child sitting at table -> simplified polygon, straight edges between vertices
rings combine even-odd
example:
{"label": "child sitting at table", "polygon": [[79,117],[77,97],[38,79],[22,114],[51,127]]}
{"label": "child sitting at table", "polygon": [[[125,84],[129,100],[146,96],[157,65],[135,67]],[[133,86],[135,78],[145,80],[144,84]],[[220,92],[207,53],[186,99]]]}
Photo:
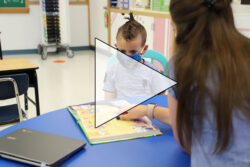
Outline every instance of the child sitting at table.
{"label": "child sitting at table", "polygon": [[[118,61],[107,69],[104,81],[104,85],[105,99],[119,98],[128,97],[138,96],[153,95],[160,93],[164,90],[164,82],[162,82],[160,77],[156,75],[154,70],[161,72],[157,67],[143,59],[142,56],[146,51],[148,49],[148,45],[145,45],[146,41],[147,35],[145,28],[138,22],[134,18],[131,12],[127,22],[119,28],[117,34],[116,38],[117,42],[115,45],[120,52],[118,52],[117,57]],[[150,68],[142,68],[145,66],[141,66],[139,61]],[[133,64],[135,64],[136,68],[133,68]],[[130,59],[133,58],[134,60]]]}

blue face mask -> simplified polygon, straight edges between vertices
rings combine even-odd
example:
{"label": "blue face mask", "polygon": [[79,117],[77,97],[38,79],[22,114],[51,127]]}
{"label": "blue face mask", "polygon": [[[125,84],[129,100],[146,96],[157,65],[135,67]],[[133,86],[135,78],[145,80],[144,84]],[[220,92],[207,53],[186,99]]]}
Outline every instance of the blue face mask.
{"label": "blue face mask", "polygon": [[[120,52],[117,52],[117,58],[118,60],[125,68],[132,69],[136,67],[137,67],[138,63],[139,62],[143,63],[143,61],[142,54],[140,53],[135,54],[131,55],[128,55],[128,56]],[[137,61],[134,61],[135,60]]]}
{"label": "blue face mask", "polygon": [[142,54],[140,53],[136,53],[138,54],[128,55],[128,56],[139,62],[143,62]]}

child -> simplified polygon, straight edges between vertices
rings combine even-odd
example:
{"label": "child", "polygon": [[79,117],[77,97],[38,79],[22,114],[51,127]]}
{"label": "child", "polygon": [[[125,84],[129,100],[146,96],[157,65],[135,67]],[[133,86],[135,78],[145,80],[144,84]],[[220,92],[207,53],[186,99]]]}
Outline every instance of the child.
{"label": "child", "polygon": [[[118,62],[117,62],[107,69],[104,82],[105,99],[119,98],[137,96],[154,95],[164,90],[164,85],[160,83],[162,83],[160,78],[154,75],[155,70],[159,72],[158,68],[152,64],[142,59],[141,55],[145,53],[149,45],[145,45],[146,41],[147,35],[145,28],[138,22],[134,18],[132,13],[130,13],[129,21],[128,21],[122,26],[118,30],[116,38],[117,42],[115,45],[120,52],[125,53],[117,55]],[[149,67],[148,69],[143,68],[139,65],[138,67],[132,69],[130,68],[124,68],[122,61],[129,66],[130,66],[136,61],[130,62],[132,58],[140,62]],[[127,57],[128,54],[131,58]]]}

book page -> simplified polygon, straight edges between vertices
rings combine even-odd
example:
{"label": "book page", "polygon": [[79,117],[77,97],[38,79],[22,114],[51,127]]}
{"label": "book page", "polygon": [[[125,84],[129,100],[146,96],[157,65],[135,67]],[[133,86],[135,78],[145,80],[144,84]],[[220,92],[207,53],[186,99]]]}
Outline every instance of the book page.
{"label": "book page", "polygon": [[[70,106],[71,111],[73,112],[79,121],[82,125],[86,134],[90,140],[102,138],[111,138],[115,136],[129,135],[139,133],[158,130],[154,127],[149,119],[145,118],[143,119],[147,121],[143,121],[141,120],[127,121],[114,119],[101,126],[97,128],[95,128],[95,118],[94,105],[79,105],[75,106]],[[117,110],[117,107],[123,107],[122,104],[125,102],[121,102],[117,101],[117,102],[118,103],[110,105],[101,105],[96,106],[98,113],[98,108],[99,108],[103,109],[99,112],[102,112],[106,114],[108,114],[107,110],[108,111]],[[121,106],[116,106],[116,105],[120,105]],[[112,113],[114,112],[109,112]]]}

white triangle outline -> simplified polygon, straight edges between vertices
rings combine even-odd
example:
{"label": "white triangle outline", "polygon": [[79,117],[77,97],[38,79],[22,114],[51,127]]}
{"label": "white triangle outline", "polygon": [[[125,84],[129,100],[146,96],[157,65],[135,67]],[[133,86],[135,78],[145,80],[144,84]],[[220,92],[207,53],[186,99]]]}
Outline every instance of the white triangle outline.
{"label": "white triangle outline", "polygon": [[[151,98],[148,98],[139,103],[125,111],[121,113],[116,115],[117,116],[112,117],[106,121],[104,121],[104,122],[97,125],[96,122],[97,118],[96,107],[96,68],[97,70],[96,65],[96,57],[97,59],[96,52],[97,48],[96,50],[97,45],[96,47],[97,39],[100,43],[101,42],[107,46],[111,48],[116,50],[122,54],[127,56],[132,59],[132,58],[125,54],[124,54],[117,49],[101,40],[97,38],[95,38],[95,96],[94,94],[95,98],[94,108],[95,122],[95,128],[97,128],[107,123],[117,117],[121,115],[125,112],[139,105],[156,96],[160,93],[167,90],[168,89],[176,85],[178,83],[172,79],[169,78],[163,74],[156,70],[151,68],[148,66],[142,63],[141,64],[149,68],[162,76],[164,76],[164,79],[168,79],[166,80],[169,81],[174,82],[168,86],[166,87],[168,88],[164,89],[156,94],[152,96],[149,97]],[[138,63],[140,63],[139,61]]]}

